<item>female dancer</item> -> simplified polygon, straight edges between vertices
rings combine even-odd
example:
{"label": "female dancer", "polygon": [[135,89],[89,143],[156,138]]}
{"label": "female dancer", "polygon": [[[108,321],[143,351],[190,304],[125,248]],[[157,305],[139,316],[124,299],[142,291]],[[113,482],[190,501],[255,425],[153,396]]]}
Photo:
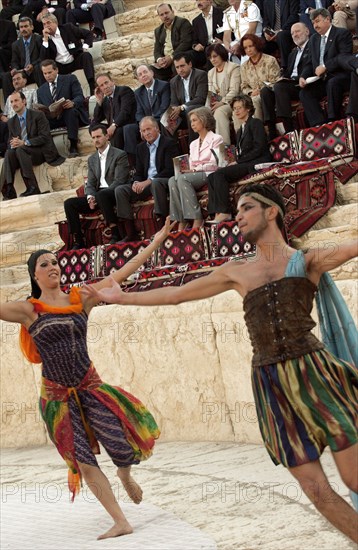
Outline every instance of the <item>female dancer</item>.
{"label": "female dancer", "polygon": [[[51,439],[69,467],[69,487],[74,497],[79,490],[82,475],[94,494],[114,520],[114,526],[99,537],[100,539],[129,534],[133,531],[116,501],[109,482],[98,466],[95,454],[99,453],[98,441],[103,445],[118,469],[117,473],[129,497],[138,505],[142,499],[142,491],[131,475],[131,466],[151,456],[154,443],[160,432],[153,417],[140,401],[126,391],[102,382],[88,356],[86,337],[88,315],[97,300],[81,294],[78,288],[73,287],[68,295],[60,289],[60,268],[55,254],[46,250],[40,250],[31,254],[28,264],[32,290],[29,300],[1,304],[1,320],[21,323],[20,344],[25,355],[31,362],[42,363],[42,382],[40,402],[40,409]],[[168,218],[164,227],[154,237],[153,241],[140,253],[113,275],[119,284],[140,267],[167,236],[171,228]],[[111,277],[93,285],[100,291],[110,284]]]}

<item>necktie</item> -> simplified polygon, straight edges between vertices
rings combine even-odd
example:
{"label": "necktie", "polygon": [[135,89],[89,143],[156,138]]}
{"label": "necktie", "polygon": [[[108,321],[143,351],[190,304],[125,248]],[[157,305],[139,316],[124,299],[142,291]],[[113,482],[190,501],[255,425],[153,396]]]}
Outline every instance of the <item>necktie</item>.
{"label": "necktie", "polygon": [[53,81],[52,86],[51,94],[52,96],[53,102],[57,101],[56,100],[57,90],[56,85]]}
{"label": "necktie", "polygon": [[152,89],[148,89],[148,98],[150,106],[152,106],[153,102],[153,94]]}
{"label": "necktie", "polygon": [[322,37],[321,35],[320,50],[319,64],[322,65],[324,64],[324,55],[326,43],[326,36],[323,35]]}
{"label": "necktie", "polygon": [[112,124],[113,122],[113,114],[114,116],[113,107],[113,98],[111,95],[109,98],[108,96],[109,108],[109,113],[108,120],[108,124]]}
{"label": "necktie", "polygon": [[275,0],[275,17],[274,28],[273,30],[277,31],[281,29],[281,21],[280,4],[280,0]]}
{"label": "necktie", "polygon": [[20,118],[19,116],[20,124],[21,136],[21,140],[26,141],[27,139],[27,134],[25,118],[22,115]]}
{"label": "necktie", "polygon": [[25,50],[25,67],[26,67],[31,63],[30,56],[29,46],[29,42],[27,40],[24,42]]}

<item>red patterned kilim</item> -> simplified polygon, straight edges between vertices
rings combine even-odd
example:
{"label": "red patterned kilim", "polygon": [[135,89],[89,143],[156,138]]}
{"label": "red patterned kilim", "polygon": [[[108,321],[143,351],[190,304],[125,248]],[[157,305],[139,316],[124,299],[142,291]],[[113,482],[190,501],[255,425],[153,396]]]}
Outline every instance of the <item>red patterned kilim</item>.
{"label": "red patterned kilim", "polygon": [[323,158],[348,156],[353,157],[355,152],[354,149],[354,127],[350,118],[331,122],[318,127],[309,128],[301,130],[299,139],[300,147],[300,161],[310,161]]}
{"label": "red patterned kilim", "polygon": [[295,162],[299,160],[299,154],[298,139],[297,132],[293,131],[278,137],[271,141],[269,145],[270,153],[274,162]]}
{"label": "red patterned kilim", "polygon": [[210,243],[204,227],[196,229],[191,229],[187,231],[180,231],[171,233],[165,241],[164,241],[159,249],[159,266],[178,264],[208,259],[210,258]]}
{"label": "red patterned kilim", "polygon": [[93,271],[92,260],[92,250],[81,249],[83,250],[77,250],[63,251],[58,253],[58,260],[61,270],[61,285],[65,285],[88,281],[88,280],[92,278]]}
{"label": "red patterned kilim", "polygon": [[[93,249],[93,272],[92,277],[94,278],[107,276],[116,271],[132,259],[148,245],[150,241],[148,240],[123,243],[119,243],[111,245],[100,246]],[[150,257],[146,263],[145,267],[150,268],[152,267],[152,262]]]}
{"label": "red patterned kilim", "polygon": [[219,224],[213,224],[210,229],[211,234],[212,258],[234,256],[250,256],[255,254],[255,246],[245,241],[240,231],[236,221],[232,221],[230,222],[223,222]]}

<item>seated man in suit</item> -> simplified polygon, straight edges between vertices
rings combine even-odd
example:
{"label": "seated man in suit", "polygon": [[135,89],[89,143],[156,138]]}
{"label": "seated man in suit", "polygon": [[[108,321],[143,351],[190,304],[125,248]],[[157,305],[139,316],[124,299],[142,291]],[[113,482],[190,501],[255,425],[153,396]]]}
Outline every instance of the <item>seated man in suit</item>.
{"label": "seated man in suit", "polygon": [[52,59],[56,61],[60,74],[68,74],[78,69],[83,69],[90,87],[91,95],[94,91],[94,68],[92,56],[87,50],[92,47],[93,41],[93,36],[90,31],[75,26],[71,24],[58,25],[56,17],[51,14],[47,14],[42,18],[43,28],[43,40],[40,52],[40,56],[41,60],[48,59]]}
{"label": "seated man in suit", "polygon": [[218,32],[218,28],[222,27],[223,21],[223,11],[212,4],[212,0],[196,0],[197,8],[203,12],[192,20],[193,36],[192,53],[194,66],[204,68],[211,68],[211,63],[207,61],[206,48],[211,44],[215,42],[221,42],[223,37],[223,32]]}
{"label": "seated man in suit", "polygon": [[337,62],[340,68],[344,70],[349,73],[351,79],[349,93],[349,102],[346,111],[346,115],[353,116],[355,123],[358,123],[358,55],[348,54],[350,55],[341,55],[337,56]]}
{"label": "seated man in suit", "polygon": [[148,116],[142,119],[140,123],[140,130],[143,141],[137,148],[135,181],[131,184],[124,185],[117,187],[115,191],[117,208],[117,217],[125,223],[127,235],[123,241],[133,241],[138,239],[134,224],[131,203],[140,200],[146,200],[151,194],[154,198],[154,212],[159,217],[165,219],[169,212],[168,195],[168,179],[174,175],[173,158],[179,154],[176,144],[173,140],[160,134],[159,125],[154,117]]}
{"label": "seated man in suit", "polygon": [[0,12],[0,20],[12,21],[13,16],[20,14],[20,18],[23,16],[27,16],[31,17],[35,4],[36,3],[28,0],[9,0],[6,7],[3,8]]}
{"label": "seated man in suit", "polygon": [[187,19],[176,16],[170,4],[160,4],[157,9],[158,15],[162,21],[162,24],[154,30],[154,61],[153,68],[157,79],[168,80],[172,77],[174,71],[173,62],[174,53],[190,51],[192,46],[192,27],[190,23]]}
{"label": "seated man in suit", "polygon": [[93,32],[95,36],[95,41],[102,40],[102,34],[104,30],[103,20],[111,17],[115,15],[115,10],[112,4],[111,0],[104,1],[102,0],[74,0],[74,9],[67,10],[66,18],[66,22],[76,25],[88,22],[94,22]]}
{"label": "seated man in suit", "polygon": [[46,82],[37,90],[38,102],[43,105],[48,106],[60,99],[65,98],[66,102],[61,105],[62,113],[55,118],[49,118],[49,121],[51,129],[66,127],[68,131],[68,136],[70,143],[70,157],[75,157],[79,155],[77,147],[78,137],[78,131],[80,126],[85,126],[89,124],[89,120],[87,112],[84,106],[84,98],[81,86],[76,76],[71,74],[67,75],[59,75],[58,67],[55,61],[49,59],[41,62],[41,69]]}
{"label": "seated man in suit", "polygon": [[[264,37],[266,41],[265,52],[271,55],[277,47],[280,53],[281,67],[286,70],[288,64],[288,56],[293,47],[293,43],[290,30],[292,25],[299,20],[299,0],[270,0],[264,0],[262,13],[263,21]],[[265,32],[265,29],[271,29],[275,34]]]}
{"label": "seated man in suit", "polygon": [[299,93],[300,89],[298,83],[300,76],[308,55],[309,28],[304,24],[299,22],[292,25],[291,29],[291,33],[293,41],[297,47],[290,54],[288,60],[288,66],[281,78],[271,88],[267,86],[263,87],[260,92],[264,123],[268,126],[270,141],[276,137],[276,117],[281,118],[284,126],[285,132],[289,132],[294,129],[292,115],[291,100],[299,100]]}
{"label": "seated man in suit", "polygon": [[69,198],[64,203],[64,207],[69,226],[69,231],[74,237],[73,249],[85,248],[86,246],[80,223],[79,214],[87,214],[97,208],[101,210],[107,224],[111,227],[112,235],[111,244],[119,241],[121,237],[119,233],[117,224],[118,220],[114,211],[115,203],[115,188],[129,182],[129,167],[126,153],[110,145],[106,125],[94,125],[90,131],[92,139],[97,151],[88,158],[88,177],[85,189],[85,196]]}
{"label": "seated man in suit", "polygon": [[[28,109],[31,109],[34,103],[37,103],[37,90],[33,88],[27,88],[27,74],[23,71],[19,70],[14,72],[12,79],[14,91],[22,91],[26,98],[26,105]],[[11,105],[10,96],[9,96],[6,101],[3,114],[1,117],[1,121],[7,122],[9,118],[13,117],[16,114]]]}
{"label": "seated man in suit", "polygon": [[66,13],[68,9],[69,4],[68,0],[35,0],[34,5],[32,17],[33,17],[35,29],[40,34],[42,34],[43,28],[42,20],[43,16],[49,14],[53,14],[57,19],[59,25],[65,24],[66,20]]}
{"label": "seated man in suit", "polygon": [[31,84],[36,83],[38,87],[43,83],[43,79],[39,64],[40,50],[42,42],[41,37],[33,32],[34,28],[33,23],[30,17],[22,17],[18,23],[20,37],[11,44],[11,70],[3,77],[3,85],[4,99],[6,99],[14,89],[12,79],[15,73],[21,70],[26,73],[27,84]]}
{"label": "seated man in suit", "polygon": [[198,136],[191,130],[191,125],[187,123],[187,115],[191,110],[205,105],[208,92],[208,77],[206,72],[192,67],[192,63],[190,58],[190,54],[181,54],[179,53],[174,55],[174,63],[177,74],[170,82],[171,94],[171,99],[170,104],[171,110],[170,119],[174,121],[181,117],[181,122],[180,127],[189,128],[189,143]]}
{"label": "seated man in suit", "polygon": [[93,120],[96,125],[106,119],[108,126],[108,134],[112,145],[120,149],[124,149],[124,144],[123,129],[126,124],[130,124],[135,121],[136,103],[134,92],[127,86],[116,86],[112,79],[110,73],[99,73],[96,78],[96,82],[97,86],[95,90],[95,94],[97,102],[95,107]]}
{"label": "seated man in suit", "polygon": [[332,4],[334,0],[300,0],[300,10],[299,15],[300,21],[306,25],[309,29],[311,35],[315,32],[312,23],[310,19],[310,14],[313,10],[321,8],[329,8]]}
{"label": "seated man in suit", "polygon": [[26,191],[20,196],[28,196],[40,193],[37,180],[33,171],[33,165],[36,166],[46,162],[54,166],[61,164],[65,159],[59,156],[58,152],[51,136],[48,121],[43,113],[32,110],[26,108],[26,96],[21,92],[13,92],[10,97],[11,105],[16,114],[8,120],[9,138],[10,147],[6,152],[2,170],[4,170],[0,180],[5,183],[4,200],[16,198],[16,192],[13,185],[15,177],[15,172],[19,168],[26,186]]}
{"label": "seated man in suit", "polygon": [[4,76],[9,70],[10,63],[11,59],[11,45],[17,38],[17,34],[15,25],[12,21],[8,21],[1,18],[1,13],[0,16],[1,31],[0,36],[0,76],[3,81]]}
{"label": "seated man in suit", "polygon": [[358,6],[358,0],[335,0],[332,5],[334,10],[332,22],[333,26],[347,29],[352,32],[356,31],[357,18],[356,14]]}
{"label": "seated man in suit", "polygon": [[136,70],[136,76],[141,86],[134,91],[137,106],[135,116],[136,124],[129,124],[124,127],[124,147],[127,153],[135,156],[137,144],[140,140],[139,123],[145,116],[153,116],[159,123],[162,116],[169,106],[170,102],[170,86],[168,82],[162,81],[154,78],[154,71],[147,65],[139,65]]}
{"label": "seated man in suit", "polygon": [[[316,33],[312,35],[309,41],[309,53],[306,64],[303,68],[299,81],[300,89],[300,98],[305,111],[305,116],[309,126],[321,125],[327,121],[325,115],[320,106],[320,100],[327,95],[328,105],[328,120],[335,120],[340,118],[343,95],[350,87],[350,74],[340,68],[337,62],[337,55],[342,54],[351,54],[353,46],[352,35],[348,30],[333,27],[331,23],[331,16],[328,10],[323,8],[312,11],[310,15]],[[318,81],[308,84],[306,79],[312,76],[320,77]]]}

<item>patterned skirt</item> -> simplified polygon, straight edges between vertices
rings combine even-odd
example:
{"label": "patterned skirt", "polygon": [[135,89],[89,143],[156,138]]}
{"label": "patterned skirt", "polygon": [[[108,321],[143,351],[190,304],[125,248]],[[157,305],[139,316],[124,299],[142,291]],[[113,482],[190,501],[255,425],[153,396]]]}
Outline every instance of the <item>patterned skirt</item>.
{"label": "patterned skirt", "polygon": [[261,434],[268,453],[275,464],[282,464],[287,467],[295,467],[318,459],[327,445],[335,452],[343,450],[357,442],[358,410],[357,406],[358,388],[358,377],[357,368],[337,358],[325,349],[277,364],[254,368],[252,372],[252,383]]}

